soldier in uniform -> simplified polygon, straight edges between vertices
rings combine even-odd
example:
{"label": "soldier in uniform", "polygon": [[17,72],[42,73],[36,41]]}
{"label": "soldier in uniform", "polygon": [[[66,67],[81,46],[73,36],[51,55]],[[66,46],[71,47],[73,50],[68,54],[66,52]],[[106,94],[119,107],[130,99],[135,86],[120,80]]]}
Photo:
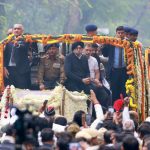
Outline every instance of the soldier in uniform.
{"label": "soldier in uniform", "polygon": [[49,44],[45,46],[46,54],[47,54],[43,59],[42,57],[40,62],[38,74],[39,88],[40,90],[49,89],[54,89],[57,84],[58,83],[59,83],[63,84],[65,79],[64,68],[64,60],[59,57],[58,54],[59,44]]}

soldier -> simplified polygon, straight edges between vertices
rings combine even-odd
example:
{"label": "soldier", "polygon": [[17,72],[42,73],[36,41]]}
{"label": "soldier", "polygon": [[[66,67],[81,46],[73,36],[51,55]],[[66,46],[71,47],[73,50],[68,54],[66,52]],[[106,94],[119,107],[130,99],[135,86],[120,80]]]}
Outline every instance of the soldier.
{"label": "soldier", "polygon": [[46,54],[47,54],[46,57],[42,58],[41,59],[39,67],[38,75],[39,87],[40,90],[47,89],[54,89],[58,82],[62,84],[63,84],[65,79],[64,70],[64,64],[63,59],[59,58],[58,53],[59,44],[49,44],[45,46]]}

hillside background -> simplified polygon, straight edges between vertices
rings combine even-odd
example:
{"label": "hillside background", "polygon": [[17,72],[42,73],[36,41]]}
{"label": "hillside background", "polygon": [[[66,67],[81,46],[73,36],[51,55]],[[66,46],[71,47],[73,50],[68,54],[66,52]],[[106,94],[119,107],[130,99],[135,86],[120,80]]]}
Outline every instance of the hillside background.
{"label": "hillside background", "polygon": [[124,1],[118,0],[0,0],[0,39],[6,38],[6,33],[7,29],[11,27],[16,23],[22,23],[25,28],[25,32],[30,33],[40,33],[51,34],[56,35],[64,33],[85,33],[84,29],[86,25],[90,23],[95,24],[101,29],[109,29],[109,35],[112,36],[115,34],[115,28],[120,25],[123,25],[133,27],[139,30],[139,39],[145,47],[150,45],[150,0],[122,0]]}

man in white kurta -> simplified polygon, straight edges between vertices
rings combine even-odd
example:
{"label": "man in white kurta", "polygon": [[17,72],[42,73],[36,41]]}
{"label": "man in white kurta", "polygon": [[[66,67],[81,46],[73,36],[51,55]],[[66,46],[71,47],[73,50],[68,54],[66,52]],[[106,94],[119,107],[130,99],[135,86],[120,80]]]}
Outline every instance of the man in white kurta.
{"label": "man in white kurta", "polygon": [[101,84],[99,80],[100,78],[100,73],[97,60],[92,55],[91,57],[92,52],[92,48],[91,45],[86,45],[84,49],[84,52],[88,59],[88,63],[90,72],[90,77],[93,82],[98,86],[101,86]]}

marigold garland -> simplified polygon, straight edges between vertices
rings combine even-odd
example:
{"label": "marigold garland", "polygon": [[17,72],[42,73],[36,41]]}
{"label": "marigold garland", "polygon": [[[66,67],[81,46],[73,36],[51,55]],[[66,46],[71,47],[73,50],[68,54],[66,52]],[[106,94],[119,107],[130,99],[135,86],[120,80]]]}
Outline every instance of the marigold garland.
{"label": "marigold garland", "polygon": [[3,76],[4,78],[4,73],[3,60],[3,53],[4,45],[2,44],[0,44],[0,93],[3,91],[4,87],[4,81]]}
{"label": "marigold garland", "polygon": [[[150,101],[150,48],[147,48],[145,51],[145,68],[146,82],[147,96],[147,103],[149,109]],[[148,116],[150,114],[150,110],[148,110],[147,114],[148,112]]]}
{"label": "marigold garland", "polygon": [[126,86],[125,84],[126,88],[126,92],[129,96],[130,94],[130,100],[129,104],[132,109],[136,110],[137,108],[137,102],[135,102],[136,98],[136,94],[135,96],[136,92],[134,83],[134,81],[135,83],[134,78],[131,78],[126,81]]}
{"label": "marigold garland", "polygon": [[[91,43],[106,44],[110,44],[115,46],[124,48],[125,55],[126,59],[127,69],[127,74],[128,74],[130,78],[126,83],[126,91],[129,96],[131,96],[130,101],[130,106],[132,109],[136,109],[140,107],[137,105],[140,105],[138,101],[140,99],[142,102],[140,108],[141,106],[141,112],[144,112],[145,97],[144,92],[145,94],[144,81],[144,67],[142,59],[141,46],[140,44],[136,42],[134,43],[130,42],[127,40],[122,40],[118,38],[114,37],[102,36],[96,35],[98,36],[88,37],[84,35],[76,34],[67,34],[56,36],[40,34],[35,34],[33,35],[24,35],[15,39],[13,39],[13,35],[8,36],[7,38],[2,41],[1,40],[0,55],[0,59],[3,55],[3,49],[2,45],[4,45],[10,42],[10,41],[14,43],[21,39],[25,40],[25,41],[30,43],[35,42],[43,43],[43,45],[48,44],[64,42],[68,43],[72,43],[76,41],[81,41],[85,43]],[[135,85],[140,84],[142,89],[141,88],[142,92],[141,95],[138,95],[135,86]],[[2,71],[3,64],[1,60],[3,59],[3,57],[0,61],[0,68]],[[136,82],[138,80],[137,76],[140,76],[141,81]],[[144,113],[142,113],[142,121],[145,118]],[[1,84],[3,79],[4,78],[0,78],[0,80]],[[140,74],[138,74],[138,69],[140,70]],[[1,77],[2,77],[2,74],[0,74]],[[0,87],[1,90],[3,88],[1,87]]]}

